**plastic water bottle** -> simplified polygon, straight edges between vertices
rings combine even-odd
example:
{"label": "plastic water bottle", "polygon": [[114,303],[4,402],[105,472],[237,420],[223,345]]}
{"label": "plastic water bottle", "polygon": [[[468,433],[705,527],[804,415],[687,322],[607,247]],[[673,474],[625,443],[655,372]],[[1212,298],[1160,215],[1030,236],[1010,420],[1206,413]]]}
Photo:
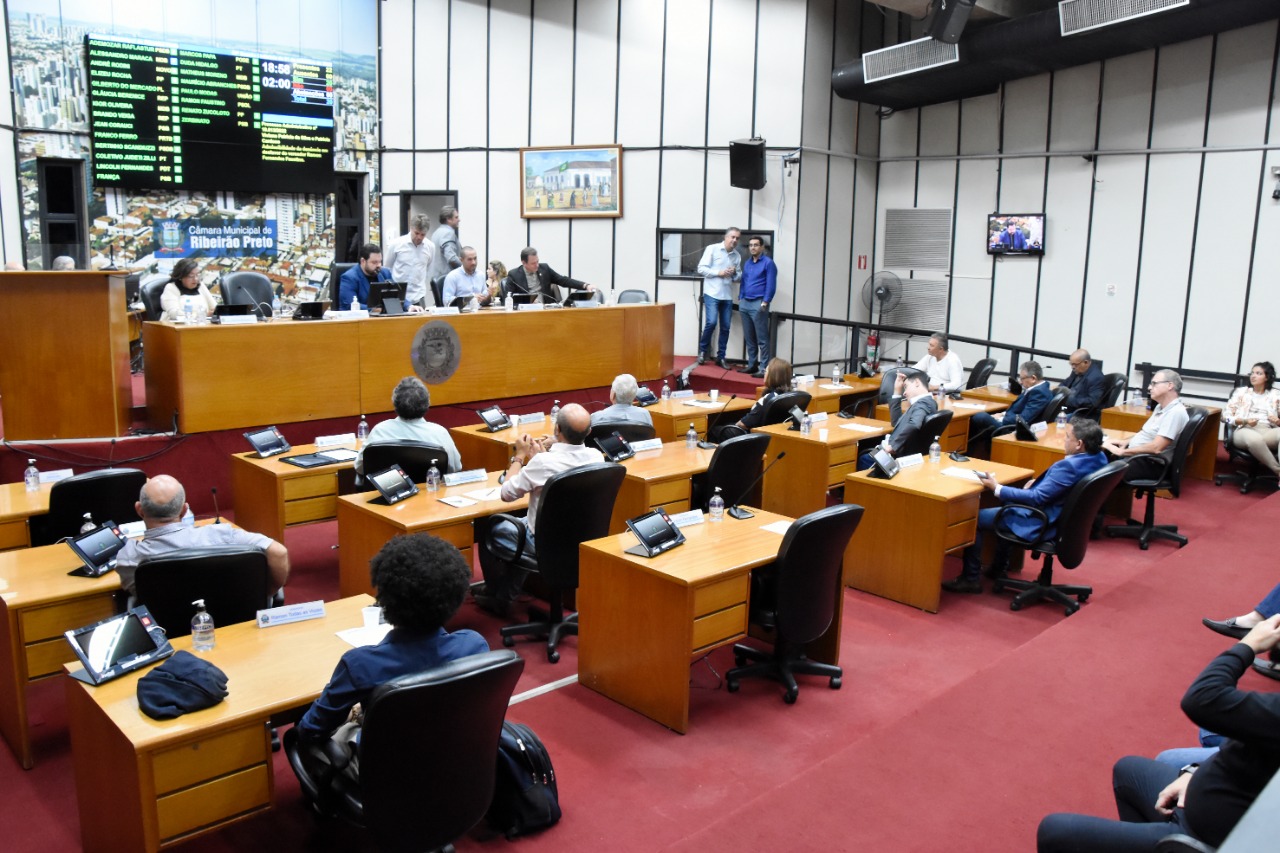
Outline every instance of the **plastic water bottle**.
{"label": "plastic water bottle", "polygon": [[795,391],[799,389],[799,380],[797,376],[793,375],[791,382],[791,390]]}
{"label": "plastic water bottle", "polygon": [[514,308],[513,298],[509,292],[505,298],[504,303],[504,309],[511,312]]}
{"label": "plastic water bottle", "polygon": [[180,523],[182,527],[194,527],[195,523],[195,515],[192,509],[188,506],[186,514],[181,518]]}
{"label": "plastic water bottle", "polygon": [[724,516],[725,502],[721,494],[721,487],[716,487],[713,495],[708,504],[709,518],[708,520],[712,522],[721,522]]}
{"label": "plastic water bottle", "polygon": [[1055,422],[1056,428],[1060,431],[1064,429],[1068,422],[1067,416],[1065,410],[1060,409],[1056,417]]}
{"label": "plastic water bottle", "polygon": [[551,408],[550,413],[550,417],[553,424],[554,424],[558,415],[560,411],[560,405],[559,400],[555,400]]}
{"label": "plastic water bottle", "polygon": [[191,325],[194,321],[194,306],[192,300],[188,298],[183,298],[183,308],[184,324]]}
{"label": "plastic water bottle", "polygon": [[273,316],[277,318],[281,316],[281,301],[278,294],[273,297],[272,304]]}
{"label": "plastic water bottle", "polygon": [[668,382],[665,379],[661,390],[661,400],[665,401],[670,399],[671,395],[671,390]]}
{"label": "plastic water bottle", "polygon": [[437,460],[433,459],[426,475],[426,488],[428,492],[435,492],[439,491],[441,482],[441,473],[437,466]]}
{"label": "plastic water bottle", "polygon": [[939,463],[941,458],[942,450],[938,437],[936,436],[929,449],[929,459],[931,463]]}
{"label": "plastic water bottle", "polygon": [[686,447],[691,448],[696,448],[698,441],[698,434],[694,424],[690,423],[689,427],[686,433]]}
{"label": "plastic water bottle", "polygon": [[84,512],[83,517],[84,521],[79,529],[79,533],[83,534],[93,531],[97,526],[93,520],[91,512]]}
{"label": "plastic water bottle", "polygon": [[34,492],[40,489],[39,474],[35,459],[28,459],[28,465],[24,471],[24,484],[26,492]]}
{"label": "plastic water bottle", "polygon": [[199,599],[191,603],[198,609],[191,621],[191,632],[193,647],[196,651],[212,651],[215,647],[215,628],[214,621],[206,609],[204,599]]}
{"label": "plastic water bottle", "polygon": [[364,415],[362,414],[356,430],[357,445],[362,446],[367,438],[369,431],[368,423]]}
{"label": "plastic water bottle", "polygon": [[479,302],[477,296],[473,294],[468,304],[468,310],[473,312],[478,311],[480,307]]}
{"label": "plastic water bottle", "polygon": [[843,375],[839,364],[837,363],[832,366],[832,383],[836,385],[841,385],[843,382]]}
{"label": "plastic water bottle", "polygon": [[801,435],[810,435],[812,428],[812,420],[810,415],[807,412],[801,420],[800,429]]}

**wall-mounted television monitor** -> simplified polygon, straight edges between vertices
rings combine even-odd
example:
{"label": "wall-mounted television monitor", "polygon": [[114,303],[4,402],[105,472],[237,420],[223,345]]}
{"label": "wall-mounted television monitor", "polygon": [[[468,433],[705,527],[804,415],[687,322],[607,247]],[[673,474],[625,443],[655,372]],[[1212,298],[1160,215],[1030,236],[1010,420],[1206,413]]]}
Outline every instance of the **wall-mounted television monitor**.
{"label": "wall-mounted television monitor", "polygon": [[224,53],[203,47],[90,34],[85,37],[94,185],[144,189],[184,189],[290,193],[330,193],[334,188],[334,69],[330,62]]}
{"label": "wall-mounted television monitor", "polygon": [[1044,254],[1045,217],[1043,213],[1022,214],[992,213],[988,217],[987,236],[987,252],[992,255],[1030,255],[1039,256]]}

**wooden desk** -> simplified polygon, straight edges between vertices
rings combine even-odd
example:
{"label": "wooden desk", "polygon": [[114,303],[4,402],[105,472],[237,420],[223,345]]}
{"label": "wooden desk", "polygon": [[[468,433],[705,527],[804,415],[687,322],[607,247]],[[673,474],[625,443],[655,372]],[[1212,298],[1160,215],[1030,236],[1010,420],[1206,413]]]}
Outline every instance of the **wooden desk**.
{"label": "wooden desk", "polygon": [[961,392],[962,396],[967,399],[985,401],[1005,404],[1006,407],[1014,402],[1019,395],[1009,391],[1007,385],[994,384],[972,389],[966,389]]}
{"label": "wooden desk", "polygon": [[[688,448],[683,439],[664,444],[661,450],[640,452],[621,463],[628,470],[615,502],[610,531],[618,534],[626,530],[625,521],[660,507],[673,514],[691,509],[691,481],[693,476],[706,471],[715,449]],[[728,501],[735,496],[726,496]]]}
{"label": "wooden desk", "polygon": [[[606,537],[580,545],[579,622],[578,658],[580,683],[682,734],[688,729],[689,667],[692,659],[747,636],[750,570],[775,560],[783,536],[759,528],[782,517],[758,510],[754,518],[743,521],[731,519],[684,528],[686,543],[652,560],[624,553],[636,540],[630,533]],[[837,611],[829,632],[808,648],[812,659],[838,663],[842,590],[831,590],[837,597]]]}
{"label": "wooden desk", "polygon": [[0,484],[0,551],[29,547],[30,543],[29,519],[33,516],[47,514],[52,484],[42,484],[36,492],[26,493],[24,482]]}
{"label": "wooden desk", "polygon": [[[1045,431],[1039,434],[1036,442],[1018,441],[1012,433],[996,437],[992,440],[991,457],[992,461],[1019,467],[1032,469],[1037,477],[1043,474],[1050,466],[1064,457],[1065,453],[1063,445],[1064,436],[1054,423],[1049,423]],[[1104,434],[1108,440],[1121,440],[1129,438],[1133,433],[1121,430],[1105,430]]]}
{"label": "wooden desk", "polygon": [[[968,442],[969,420],[979,411],[991,413],[1009,408],[1007,404],[977,399],[963,399],[956,402],[945,396],[940,410],[949,410],[954,413],[945,432],[939,439],[943,452],[965,448]],[[876,408],[876,420],[890,421],[889,404],[878,404]]]}
{"label": "wooden desk", "polygon": [[[1212,481],[1217,458],[1217,451],[1221,429],[1221,407],[1193,404],[1206,411],[1206,419],[1189,453],[1184,472],[1189,478]],[[1128,430],[1136,433],[1140,431],[1151,413],[1144,405],[1123,404],[1103,410],[1100,423],[1104,429]]]}
{"label": "wooden desk", "polygon": [[729,402],[730,395],[721,393],[716,408],[685,405],[686,401],[692,399],[710,402],[709,394],[698,394],[691,398],[671,399],[647,407],[655,428],[655,437],[660,438],[664,443],[684,438],[691,422],[700,436],[705,439],[708,426],[715,426],[723,418],[730,423],[736,422],[743,412],[747,411],[753,406],[753,401],[740,397]]}
{"label": "wooden desk", "polygon": [[[327,603],[325,618],[260,629],[253,622],[217,628],[217,649],[199,654],[228,674],[230,695],[219,705],[171,720],[155,721],[140,712],[136,696],[137,672],[96,688],[65,678],[82,842],[85,851],[156,851],[266,811],[273,806],[272,757],[268,727],[272,719],[306,707],[320,694],[341,655],[351,647],[334,632],[362,624],[360,609],[373,601],[363,595]],[[190,650],[190,637],[173,640],[175,648]]]}
{"label": "wooden desk", "polygon": [[984,489],[978,482],[941,474],[950,466],[991,472],[1001,484],[1020,483],[1034,475],[1032,470],[978,459],[957,463],[945,458],[938,464],[927,462],[902,470],[891,480],[871,478],[866,470],[846,477],[844,502],[864,506],[866,514],[845,552],[843,581],[849,586],[934,613],[938,608],[944,555],[957,552],[974,542],[979,507]]}
{"label": "wooden desk", "polygon": [[[430,384],[435,406],[609,385],[619,372],[632,372],[641,381],[657,379],[672,372],[674,304],[641,304],[587,309],[506,312],[500,310],[436,317],[410,314],[400,317],[310,322],[278,321],[245,326],[187,326],[168,323],[145,323],[143,334],[146,351],[148,417],[154,424],[168,426],[177,411],[179,428],[186,433],[351,416],[387,410],[391,389],[401,377],[416,374],[413,347],[418,330],[431,323],[456,334],[458,366],[448,379]],[[288,364],[325,365],[300,381]],[[520,364],[506,370],[517,351]]]}
{"label": "wooden desk", "polygon": [[77,659],[62,633],[104,619],[117,612],[116,595],[121,585],[115,572],[100,578],[70,577],[66,573],[82,564],[66,544],[59,544],[0,553],[0,599],[3,658],[0,662],[0,731],[24,769],[33,767],[25,691],[28,684],[58,674],[63,664]]}
{"label": "wooden desk", "polygon": [[427,532],[446,540],[465,552],[470,564],[470,549],[474,543],[473,520],[501,512],[510,512],[528,508],[527,496],[509,504],[496,498],[459,509],[440,502],[439,497],[464,496],[469,492],[498,487],[499,470],[489,473],[487,481],[442,488],[438,493],[428,493],[422,486],[420,493],[391,506],[368,503],[378,495],[374,492],[341,496],[337,500],[340,588],[343,596],[373,592],[369,576],[369,562],[389,539],[398,534]]}
{"label": "wooden desk", "polygon": [[[304,523],[333,519],[336,515],[338,491],[337,472],[352,469],[352,462],[341,462],[314,468],[303,468],[281,461],[281,456],[259,458],[255,452],[232,454],[231,461],[232,498],[237,526],[263,534],[283,543],[285,528]],[[313,444],[296,446],[285,456],[302,455],[318,450]]]}
{"label": "wooden desk", "polygon": [[528,434],[536,438],[554,434],[554,425],[548,416],[544,421],[518,425],[492,433],[484,424],[476,424],[450,428],[450,432],[466,469],[483,468],[488,471],[504,471],[509,467],[515,444],[520,434]]}
{"label": "wooden desk", "polygon": [[[769,511],[797,518],[826,506],[826,494],[829,489],[843,484],[847,476],[854,472],[862,443],[868,441],[874,443],[893,428],[886,422],[863,418],[847,419],[831,416],[827,421],[817,423],[808,437],[789,429],[783,424],[767,426],[752,431],[770,435],[766,465],[782,451],[787,455],[770,468],[764,478],[762,504]],[[843,425],[858,425],[866,430],[849,429]],[[827,429],[826,441],[821,438],[821,429]]]}
{"label": "wooden desk", "polygon": [[[811,402],[807,409],[809,413],[825,412],[834,414],[861,399],[878,394],[880,386],[879,380],[864,380],[850,374],[844,380],[844,386],[840,388],[826,388],[830,383],[830,377],[816,379],[813,383],[802,386],[796,389],[810,394]],[[768,389],[764,386],[756,386],[756,398],[760,398]]]}

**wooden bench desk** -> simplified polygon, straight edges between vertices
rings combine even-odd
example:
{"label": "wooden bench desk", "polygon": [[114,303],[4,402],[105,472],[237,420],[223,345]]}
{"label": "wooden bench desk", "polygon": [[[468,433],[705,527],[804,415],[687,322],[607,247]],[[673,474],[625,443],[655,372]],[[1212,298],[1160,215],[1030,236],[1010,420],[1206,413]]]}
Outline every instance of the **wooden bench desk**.
{"label": "wooden bench desk", "polygon": [[708,394],[698,394],[693,397],[665,400],[648,407],[655,429],[655,436],[665,442],[683,439],[691,422],[701,438],[705,439],[708,428],[723,423],[734,423],[755,404],[753,400],[739,397],[730,401],[731,395],[721,392],[716,406],[710,407],[687,405],[688,400],[711,401]]}
{"label": "wooden bench desk", "polygon": [[[615,502],[610,528],[611,533],[620,533],[626,530],[625,520],[644,514],[652,509],[663,508],[671,515],[691,509],[692,476],[706,471],[715,449],[690,448],[681,440],[664,443],[661,450],[639,452],[633,457],[622,462],[627,473]],[[727,501],[734,496],[726,496]]]}
{"label": "wooden bench desk", "polygon": [[[862,399],[873,396],[879,392],[880,380],[868,380],[860,379],[851,374],[843,379],[841,388],[824,387],[831,384],[830,377],[817,377],[813,383],[801,386],[796,389],[810,394],[811,402],[807,409],[809,413],[824,412],[834,414]],[[760,398],[768,389],[764,386],[756,386],[756,398]]]}
{"label": "wooden bench desk", "polygon": [[1011,405],[1020,395],[1009,391],[1007,385],[999,384],[992,384],[972,389],[966,389],[961,392],[962,396],[967,399],[984,401]]}
{"label": "wooden bench desk", "polygon": [[49,506],[49,498],[52,484],[41,484],[38,491],[27,493],[23,482],[0,485],[0,551],[29,547],[31,543],[29,524],[29,519],[34,516],[47,514]]}
{"label": "wooden bench desk", "polygon": [[[1190,450],[1184,472],[1190,478],[1204,480],[1213,480],[1221,429],[1221,408],[1184,401],[1187,406],[1194,405],[1206,411],[1205,421]],[[1135,433],[1140,431],[1151,414],[1145,405],[1123,404],[1103,410],[1101,417],[1101,425],[1104,429],[1127,430]]]}
{"label": "wooden bench desk", "polygon": [[[953,414],[945,432],[939,439],[943,452],[967,448],[970,419],[979,411],[993,413],[1008,408],[1007,404],[978,399],[953,400],[944,395],[940,410],[950,410]],[[876,420],[890,421],[889,404],[878,404],[876,408]]]}
{"label": "wooden bench desk", "polygon": [[[282,543],[285,529],[300,524],[333,519],[336,515],[338,491],[338,472],[352,469],[353,462],[341,462],[313,468],[303,468],[281,461],[283,457],[313,453],[319,449],[313,444],[295,446],[289,453],[260,459],[253,451],[231,455],[232,496],[236,522],[242,528],[268,536]],[[349,449],[357,449],[352,445],[344,445]]]}
{"label": "wooden bench desk", "polygon": [[[854,472],[861,449],[878,441],[893,428],[889,423],[865,418],[844,419],[837,416],[815,424],[808,437],[789,429],[785,423],[754,429],[771,437],[765,461],[766,466],[777,458],[779,451],[787,455],[767,470],[764,478],[762,505],[769,511],[797,518],[826,506],[826,495],[829,489],[842,485],[849,474]],[[828,437],[821,438],[825,428]]]}

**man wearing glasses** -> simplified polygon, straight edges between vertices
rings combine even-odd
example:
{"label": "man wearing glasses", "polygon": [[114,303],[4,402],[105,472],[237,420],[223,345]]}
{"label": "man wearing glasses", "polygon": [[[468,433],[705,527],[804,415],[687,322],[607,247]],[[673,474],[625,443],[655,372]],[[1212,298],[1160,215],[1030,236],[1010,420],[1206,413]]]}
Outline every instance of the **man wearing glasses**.
{"label": "man wearing glasses", "polygon": [[1098,407],[1102,399],[1104,391],[1104,377],[1097,365],[1093,363],[1089,352],[1081,347],[1069,356],[1071,373],[1060,386],[1058,390],[1066,389],[1069,393],[1064,402],[1063,407],[1065,411],[1087,413]]}
{"label": "man wearing glasses", "polygon": [[[1149,397],[1158,404],[1139,433],[1127,440],[1104,442],[1104,449],[1116,457],[1127,457],[1162,454],[1171,448],[1188,421],[1188,413],[1179,395],[1182,387],[1181,377],[1174,370],[1164,369],[1157,372],[1148,387]],[[1125,479],[1140,479],[1148,473],[1138,460],[1133,460]]]}

